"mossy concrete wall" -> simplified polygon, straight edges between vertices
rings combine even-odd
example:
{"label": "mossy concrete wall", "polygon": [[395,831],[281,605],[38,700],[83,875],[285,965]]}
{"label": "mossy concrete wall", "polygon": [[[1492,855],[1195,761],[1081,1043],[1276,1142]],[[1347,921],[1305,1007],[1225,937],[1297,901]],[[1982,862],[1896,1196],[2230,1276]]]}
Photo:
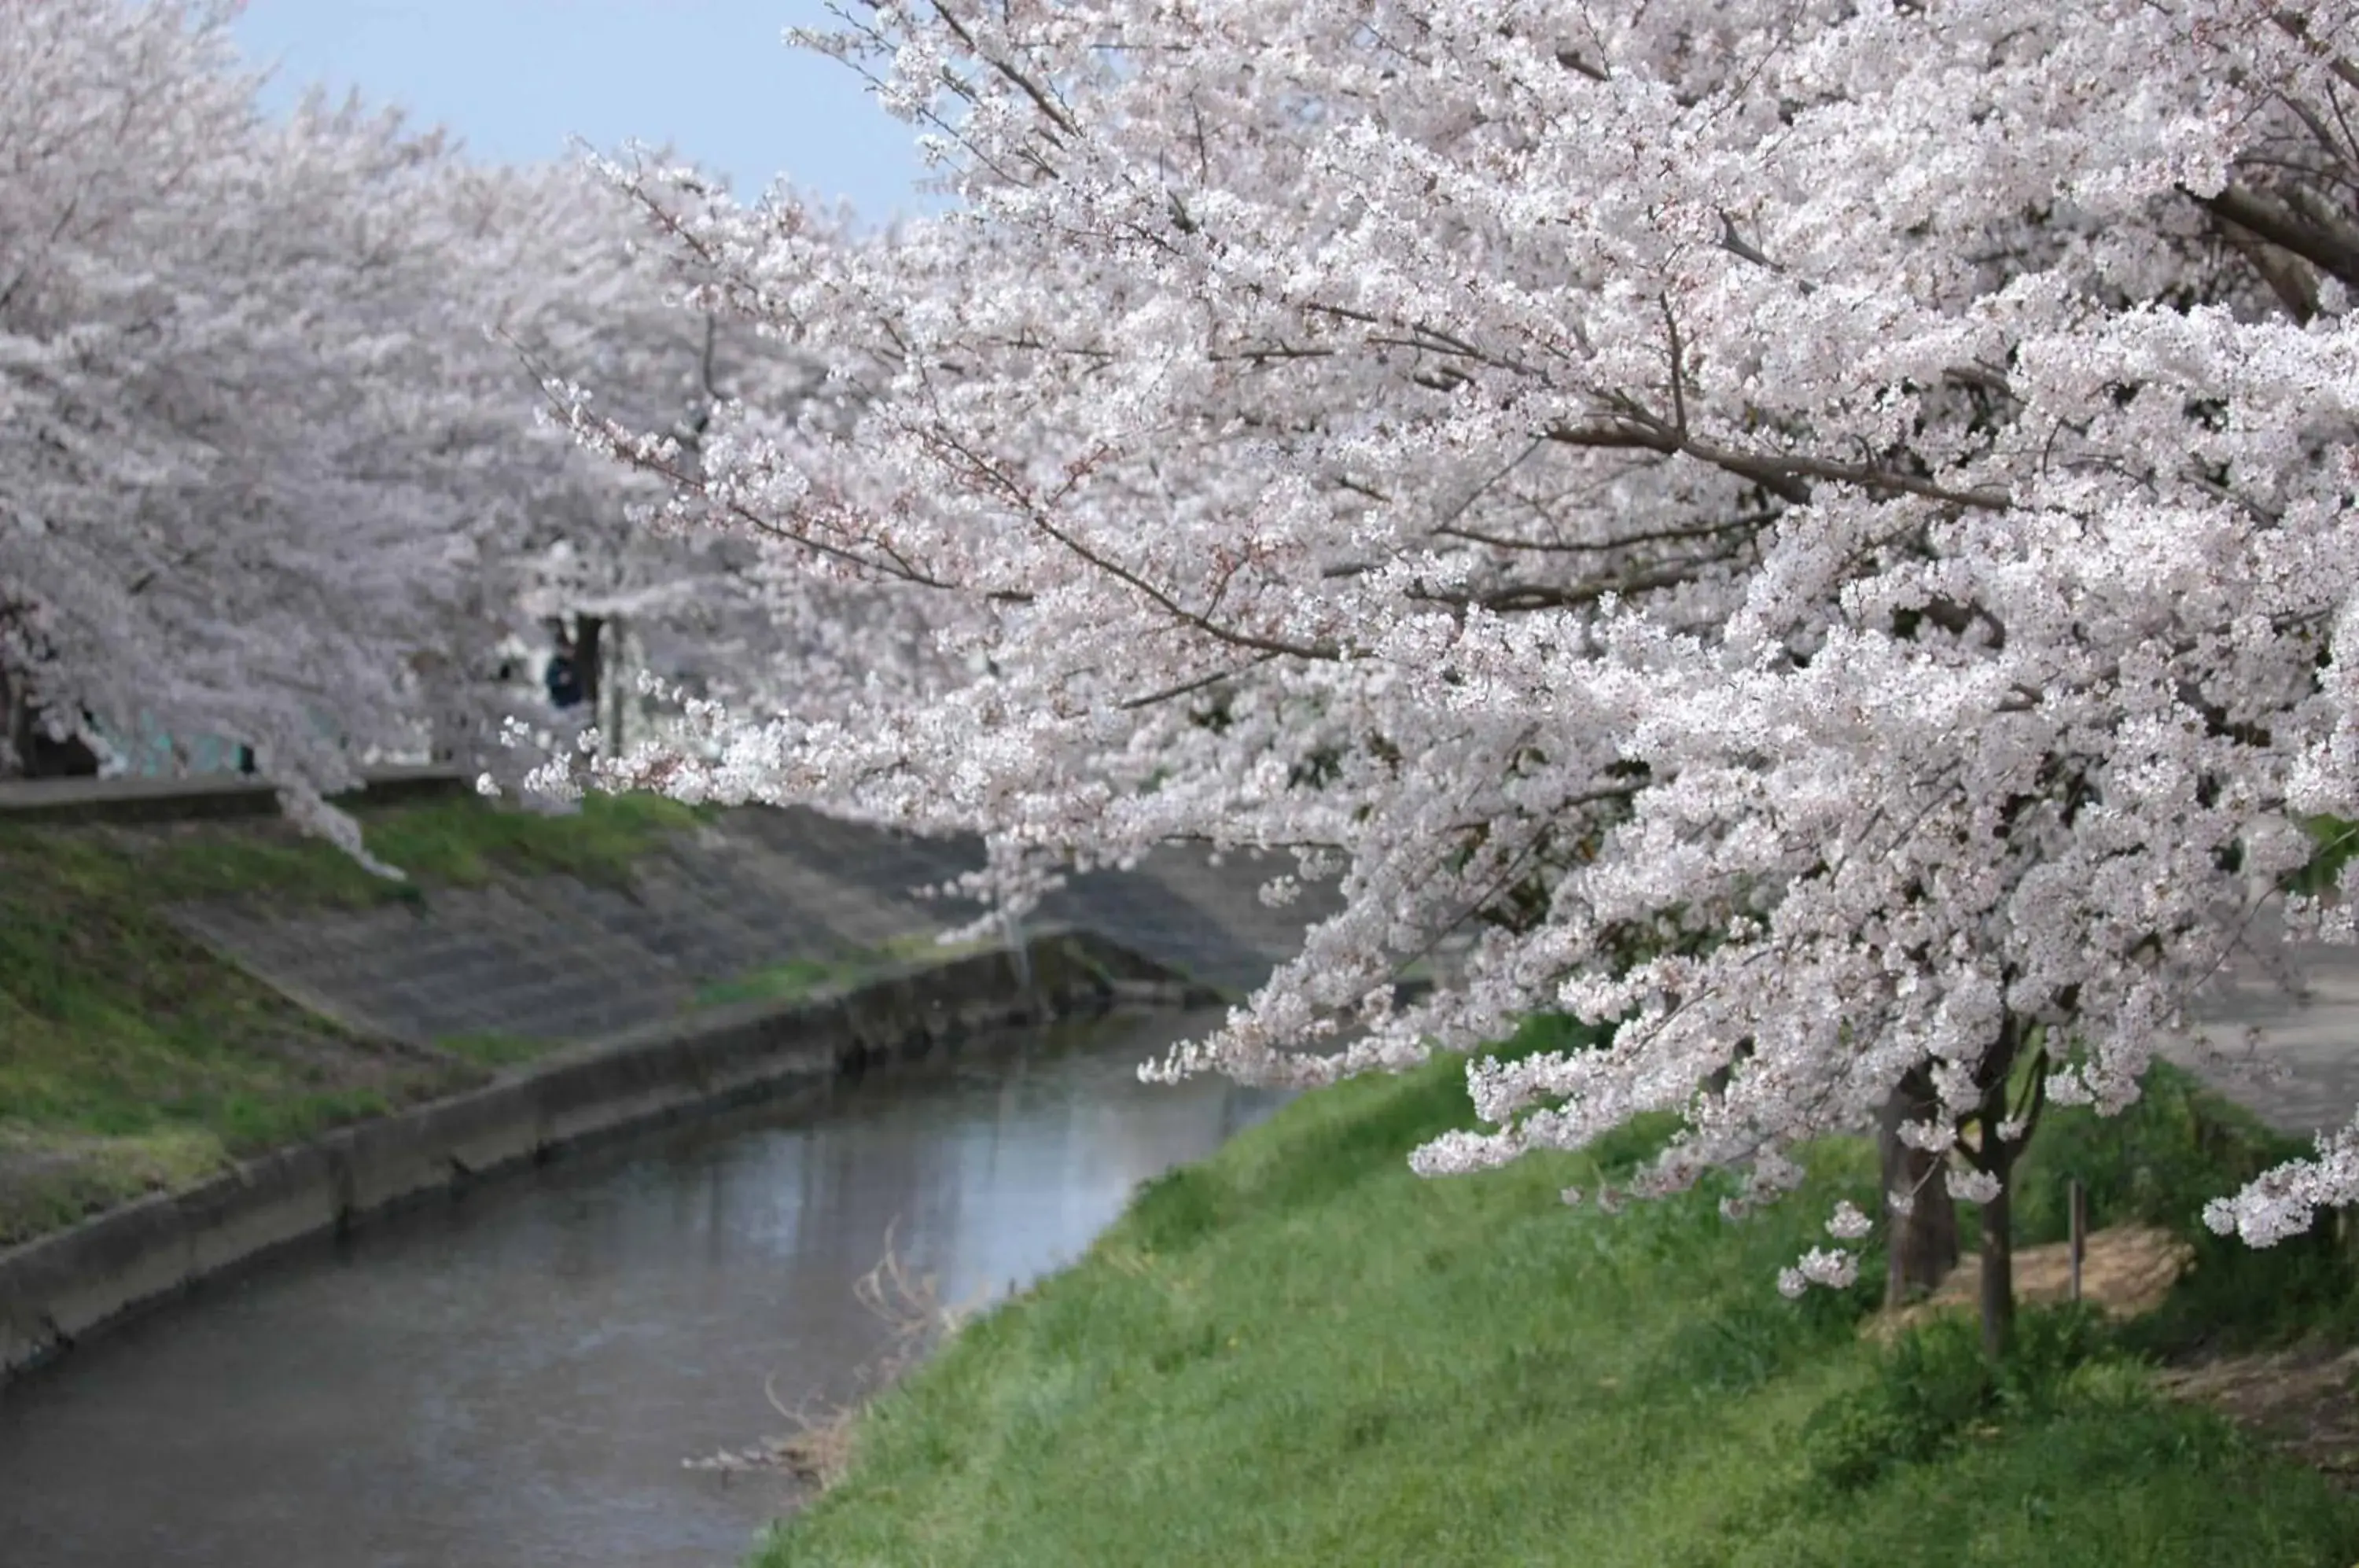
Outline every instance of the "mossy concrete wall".
{"label": "mossy concrete wall", "polygon": [[904,971],[842,996],[712,1008],[574,1049],[482,1088],[351,1127],[251,1161],[190,1192],[153,1196],[0,1254],[0,1378],[51,1356],[115,1319],[278,1246],[350,1225],[376,1210],[436,1194],[455,1194],[481,1177],[540,1161],[565,1148],[759,1095],[824,1096],[848,1079],[933,1057],[976,1035],[1123,1007],[1201,1005],[1213,995],[1151,962],[1085,931],[1037,935],[1022,954],[1003,950]]}
{"label": "mossy concrete wall", "polygon": [[[130,823],[271,817],[282,811],[276,787],[264,779],[241,775],[209,775],[193,778],[70,778],[0,779],[0,821],[27,823],[77,824],[98,822]],[[473,787],[470,777],[454,769],[436,767],[386,767],[364,770],[364,792],[371,806],[467,794]]]}

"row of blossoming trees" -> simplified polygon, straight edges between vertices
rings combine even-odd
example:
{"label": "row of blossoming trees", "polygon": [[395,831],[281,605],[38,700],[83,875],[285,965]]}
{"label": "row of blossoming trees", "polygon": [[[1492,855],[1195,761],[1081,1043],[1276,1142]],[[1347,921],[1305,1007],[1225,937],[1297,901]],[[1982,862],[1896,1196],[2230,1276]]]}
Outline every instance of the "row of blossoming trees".
{"label": "row of blossoming trees", "polygon": [[287,121],[265,120],[226,35],[230,5],[0,0],[0,772],[74,736],[216,735],[241,742],[300,815],[355,846],[349,822],[321,804],[371,756],[432,747],[462,762],[505,763],[497,731],[525,695],[485,677],[495,646],[536,613],[605,617],[624,611],[709,630],[728,621],[739,577],[711,542],[660,539],[624,520],[647,483],[587,457],[545,420],[535,369],[595,386],[618,417],[683,430],[741,385],[788,396],[791,369],[742,331],[667,307],[661,272],[636,252],[630,208],[579,167],[481,167],[392,114],[310,101]]}
{"label": "row of blossoming trees", "polygon": [[[648,745],[598,772],[694,796],[810,800],[915,827],[985,833],[993,891],[1019,904],[1062,867],[1121,862],[1173,837],[1291,855],[1269,898],[1334,878],[1341,907],[1249,1004],[1161,1068],[1312,1083],[1494,1039],[1535,1008],[1620,1024],[1604,1047],[1472,1069],[1483,1123],[1419,1151],[1427,1172],[1474,1170],[1669,1109],[1685,1128],[1619,1202],[1741,1168],[1740,1209],[1792,1189],[1806,1139],[1881,1121],[1894,1284],[1923,1284],[1947,1265],[1953,1199],[1983,1205],[1986,1328],[2008,1324],[2007,1179],[2049,1103],[2121,1107],[2195,995],[2264,948],[2256,931],[2350,936],[2345,888],[2320,897],[2319,822],[2359,816],[2359,68],[2351,1],[2127,0],[2073,9],[2012,0],[1731,0],[1592,15],[1517,0],[1005,0],[865,5],[816,38],[925,133],[957,206],[877,245],[780,194],[747,211],[683,170],[483,169],[392,118],[318,104],[266,123],[226,46],[221,5],[0,3],[0,708],[50,726],[234,735],[308,819],[358,845],[321,797],[418,735],[488,767],[507,698],[473,666],[520,611],[657,612],[722,627],[758,592],[773,702],[695,710],[714,752]],[[2266,1245],[2359,1192],[2359,1133],[2215,1204],[2212,1222]],[[1845,1208],[1787,1283],[1846,1282],[1870,1217]],[[1389,982],[1447,936],[1476,932],[1459,975],[1410,1005]],[[631,502],[669,497],[657,528],[625,526]],[[578,441],[535,424],[549,394]]]}
{"label": "row of blossoming trees", "polygon": [[[1634,1195],[1674,1192],[1717,1166],[1747,1173],[1738,1209],[1793,1189],[1805,1139],[1885,1122],[1896,1273],[1938,1273],[1951,1200],[1983,1205],[1986,1330],[2003,1344],[2010,1314],[2006,1184],[2047,1105],[2124,1105],[2196,993],[2246,959],[2265,906],[2297,933],[2349,929],[2347,904],[2291,896],[2325,817],[2359,817],[2359,9],[2342,0],[1745,0],[1582,8],[1517,0],[870,0],[806,43],[840,57],[923,133],[957,205],[882,247],[778,195],[748,211],[648,169],[609,172],[666,234],[696,307],[759,325],[829,365],[825,396],[724,409],[691,470],[629,424],[576,407],[581,439],[675,486],[671,520],[775,542],[774,607],[805,629],[784,717],[701,708],[721,760],[647,747],[603,774],[691,796],[820,800],[917,827],[984,830],[1000,891],[1018,899],[1054,866],[1119,862],[1171,837],[1293,854],[1268,897],[1335,877],[1343,898],[1296,963],[1165,1067],[1311,1084],[1496,1039],[1534,1008],[1620,1021],[1609,1045],[1470,1070],[1482,1122],[1416,1154],[1436,1174],[1581,1145],[1644,1111],[1684,1121]],[[2359,1191],[2350,1133],[2212,1207],[2212,1223],[2266,1245]],[[1475,930],[1462,977],[1408,1005],[1387,982],[1448,933]],[[1846,1208],[1786,1283],[1848,1281],[1870,1217]]]}

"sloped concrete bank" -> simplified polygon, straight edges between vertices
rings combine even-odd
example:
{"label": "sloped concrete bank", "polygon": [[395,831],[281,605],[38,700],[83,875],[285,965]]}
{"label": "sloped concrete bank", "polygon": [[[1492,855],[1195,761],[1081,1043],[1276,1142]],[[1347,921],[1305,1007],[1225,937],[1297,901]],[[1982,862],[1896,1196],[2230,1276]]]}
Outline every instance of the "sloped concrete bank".
{"label": "sloped concrete bank", "polygon": [[455,1196],[481,1179],[530,1165],[584,1143],[752,1099],[782,1095],[823,1098],[842,1082],[932,1057],[975,1035],[1120,1007],[1201,1006],[1217,995],[1090,932],[1065,931],[1037,934],[1021,954],[1002,950],[906,971],[839,996],[716,1007],[569,1051],[490,1084],[251,1160],[190,1192],[152,1196],[0,1254],[0,1383],[115,1321],[281,1245],[350,1226],[373,1212],[440,1193]]}

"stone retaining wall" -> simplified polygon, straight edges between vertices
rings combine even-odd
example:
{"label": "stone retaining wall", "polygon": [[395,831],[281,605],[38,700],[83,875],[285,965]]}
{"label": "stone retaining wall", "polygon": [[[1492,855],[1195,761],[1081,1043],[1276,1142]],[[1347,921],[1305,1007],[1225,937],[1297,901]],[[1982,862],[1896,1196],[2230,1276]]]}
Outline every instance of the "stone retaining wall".
{"label": "stone retaining wall", "polygon": [[903,972],[840,996],[712,1008],[574,1049],[487,1085],[260,1158],[186,1193],[156,1195],[0,1254],[0,1381],[140,1306],[168,1297],[210,1275],[294,1240],[345,1227],[372,1212],[438,1192],[456,1194],[477,1178],[538,1161],[565,1148],[757,1095],[826,1095],[842,1080],[933,1055],[979,1033],[1120,1007],[1201,1005],[1212,993],[1090,932],[1056,931],[1035,937],[1024,953],[997,951]]}

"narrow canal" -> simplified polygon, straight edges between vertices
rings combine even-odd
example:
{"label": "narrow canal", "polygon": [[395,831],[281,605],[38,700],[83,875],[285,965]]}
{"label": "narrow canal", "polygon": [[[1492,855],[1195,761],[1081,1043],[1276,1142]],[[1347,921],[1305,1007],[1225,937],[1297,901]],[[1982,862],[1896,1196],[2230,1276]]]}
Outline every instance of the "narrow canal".
{"label": "narrow canal", "polygon": [[0,1394],[0,1558],[9,1568],[291,1564],[310,1568],[720,1568],[736,1563],[790,1496],[784,1479],[687,1471],[681,1461],[791,1429],[765,1398],[765,1380],[787,1401],[846,1398],[889,1333],[853,1295],[894,1226],[899,1254],[956,1302],[1051,1269],[1087,1245],[1141,1180],[1205,1154],[1277,1100],[1215,1079],[1169,1088],[1138,1084],[1135,1065],[1201,1016],[1055,1031],[921,1077],[875,1079],[816,1110],[758,1109],[608,1148],[276,1257],[110,1334]]}

